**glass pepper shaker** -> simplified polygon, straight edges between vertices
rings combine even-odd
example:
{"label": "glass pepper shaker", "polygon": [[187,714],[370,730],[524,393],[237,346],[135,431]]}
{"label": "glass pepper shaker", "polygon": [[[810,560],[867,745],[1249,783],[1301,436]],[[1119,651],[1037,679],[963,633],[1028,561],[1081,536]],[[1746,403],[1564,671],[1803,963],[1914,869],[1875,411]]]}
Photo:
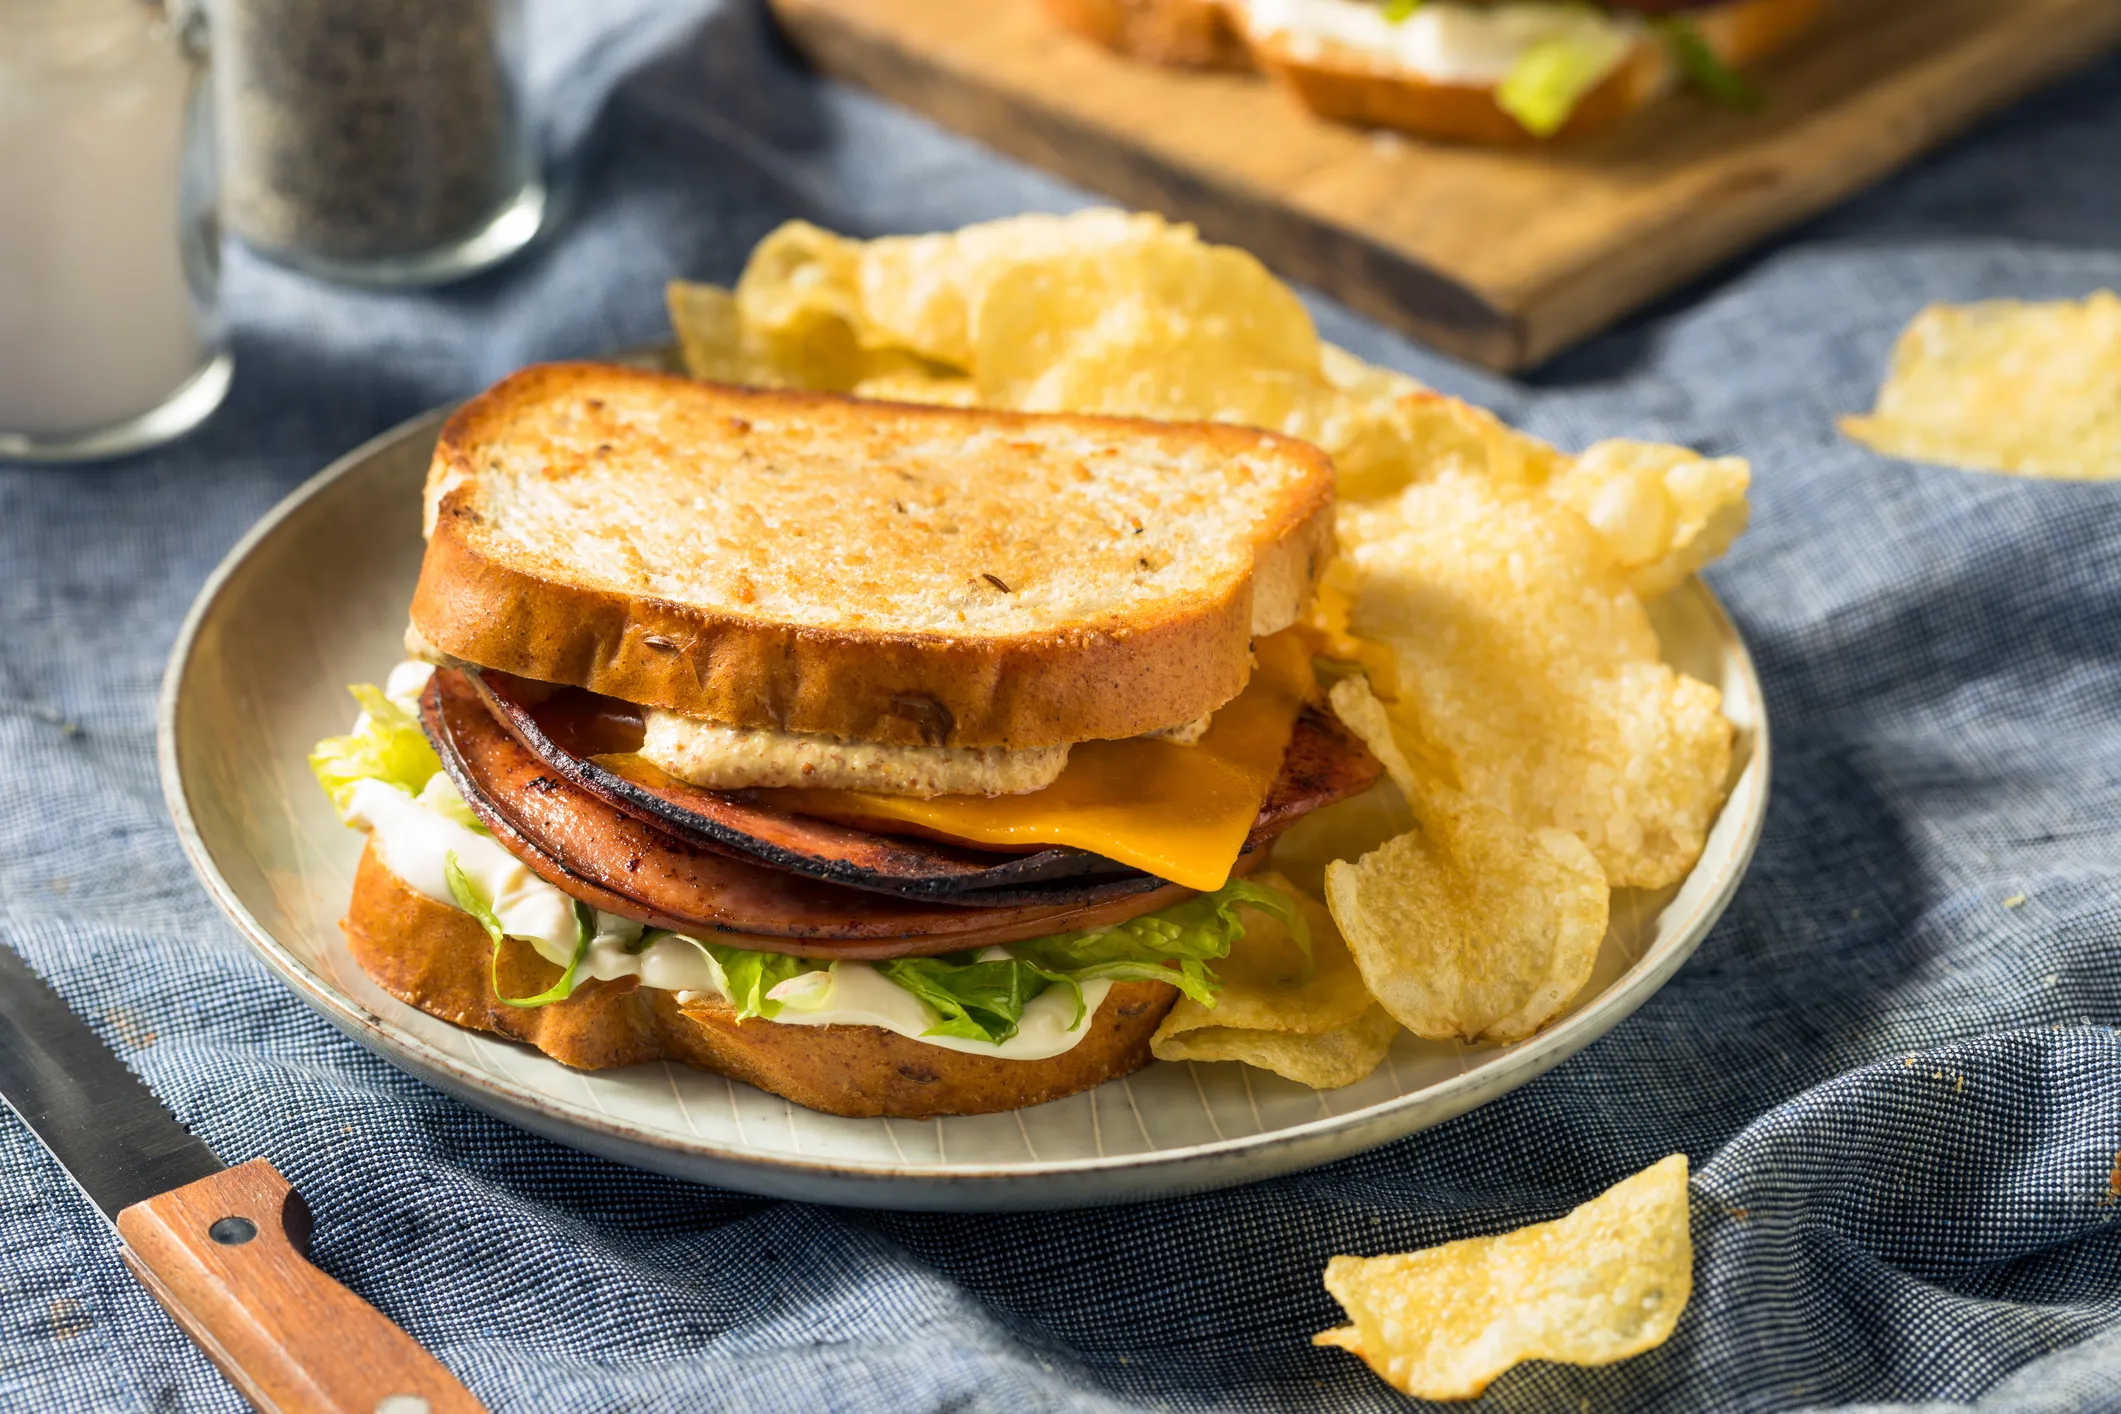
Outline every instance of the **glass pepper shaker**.
{"label": "glass pepper shaker", "polygon": [[219,235],[216,223],[211,108],[192,25],[143,0],[12,0],[0,5],[0,459],[83,460],[131,452],[187,432],[220,405],[232,375],[218,311]]}
{"label": "glass pepper shaker", "polygon": [[543,219],[545,196],[525,108],[521,0],[209,0],[226,224],[248,244],[274,260],[332,279],[371,285],[429,285],[466,275],[507,258],[534,237]]}

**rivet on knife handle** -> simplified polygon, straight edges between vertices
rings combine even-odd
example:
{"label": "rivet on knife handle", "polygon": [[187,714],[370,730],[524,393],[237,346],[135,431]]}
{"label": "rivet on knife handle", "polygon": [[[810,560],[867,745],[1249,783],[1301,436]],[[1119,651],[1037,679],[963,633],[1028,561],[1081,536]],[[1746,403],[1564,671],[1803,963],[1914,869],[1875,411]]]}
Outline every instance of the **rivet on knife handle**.
{"label": "rivet on knife handle", "polygon": [[452,1374],[391,1321],[306,1260],[310,1215],[300,1196],[268,1161],[257,1159],[125,1208],[116,1218],[127,1265],[260,1414],[483,1414],[483,1406]]}

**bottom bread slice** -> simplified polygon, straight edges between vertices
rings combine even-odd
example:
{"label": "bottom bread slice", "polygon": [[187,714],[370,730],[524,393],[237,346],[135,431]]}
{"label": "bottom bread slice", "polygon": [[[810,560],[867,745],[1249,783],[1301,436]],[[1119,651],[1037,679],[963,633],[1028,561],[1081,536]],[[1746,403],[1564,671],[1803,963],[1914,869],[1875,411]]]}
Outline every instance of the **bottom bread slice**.
{"label": "bottom bread slice", "polygon": [[[1064,1054],[1037,1060],[1002,1059],[947,1050],[871,1026],[796,1026],[755,1019],[738,1022],[731,1008],[714,999],[680,1005],[672,992],[640,986],[634,979],[583,982],[567,1000],[536,1008],[511,1007],[500,1000],[489,977],[490,943],[472,916],[421,895],[390,871],[371,843],[362,853],[343,929],[355,960],[379,986],[401,1000],[449,1023],[527,1043],[565,1064],[585,1071],[669,1059],[738,1079],[812,1109],[845,1116],[912,1118],[1005,1111],[1073,1094],[1138,1070],[1149,1058],[1150,1037],[1178,996],[1175,988],[1156,981],[1113,984],[1080,1043]],[[507,939],[498,958],[498,984],[511,996],[533,995],[553,985],[561,970],[519,940]]]}

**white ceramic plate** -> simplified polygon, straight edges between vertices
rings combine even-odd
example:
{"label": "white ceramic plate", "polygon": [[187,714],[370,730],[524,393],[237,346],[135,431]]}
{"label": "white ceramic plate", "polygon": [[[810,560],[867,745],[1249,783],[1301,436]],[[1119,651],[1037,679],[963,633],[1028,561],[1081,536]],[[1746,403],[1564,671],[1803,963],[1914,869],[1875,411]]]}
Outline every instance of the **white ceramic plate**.
{"label": "white ceramic plate", "polygon": [[354,710],[343,684],[379,680],[395,661],[420,558],[419,491],[443,412],[416,419],[351,453],[291,494],[236,546],[202,589],[173,649],[159,712],[159,752],[165,794],[187,854],[209,890],[269,967],[341,1030],[418,1076],[497,1116],[561,1142],[650,1170],[779,1197],[905,1209],[993,1210],[1112,1203],[1246,1182],[1340,1158],[1441,1122],[1527,1082],[1628,1017],[1689,955],[1730,901],[1761,830],[1768,790],[1768,743],[1760,689],[1746,648],[1708,590],[1695,581],[1651,608],[1672,663],[1720,687],[1740,733],[1738,766],[1729,800],[1693,874],[1678,890],[1618,893],[1597,970],[1568,1015],[1534,1038],[1507,1048],[1434,1043],[1402,1035],[1383,1066],[1359,1085],[1323,1094],[1235,1064],[1161,1064],[1079,1096],[1009,1114],[921,1121],[836,1118],[809,1111],[726,1079],[663,1063],[590,1074],[565,1069],[529,1048],[448,1026],[386,996],[350,960],[337,927],[362,840],[339,824],[304,764],[313,741],[344,730]]}

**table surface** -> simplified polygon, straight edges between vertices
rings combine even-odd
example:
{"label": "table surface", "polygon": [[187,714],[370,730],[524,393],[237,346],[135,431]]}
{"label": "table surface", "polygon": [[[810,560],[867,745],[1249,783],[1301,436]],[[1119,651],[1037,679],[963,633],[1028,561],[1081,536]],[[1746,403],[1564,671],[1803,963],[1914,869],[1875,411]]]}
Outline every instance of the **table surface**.
{"label": "table surface", "polygon": [[[383,296],[332,289],[232,253],[227,288],[239,369],[229,405],[189,442],[105,468],[0,469],[0,943],[20,949],[224,1158],[270,1155],[317,1211],[316,1259],[407,1327],[498,1411],[765,1409],[1380,1409],[1406,1407],[1347,1355],[1306,1344],[1339,1315],[1318,1281],[1328,1255],[1400,1250],[1552,1216],[1676,1148],[1695,1162],[1696,1297],[1667,1347],[1610,1369],[1521,1368],[1490,1390],[1490,1409],[1783,1409],[1858,1404],[2024,1411],[2086,1408],[2121,1385],[2121,1064],[2112,1027],[2121,1011],[2120,489],[2009,480],[1881,459],[1835,436],[1833,415],[1867,406],[1892,336],[1924,301],[2121,288],[2121,63],[2030,100],[1933,159],[1518,382],[1450,363],[1317,301],[1323,332],[1571,447],[1608,434],[1672,440],[1754,459],[1755,526],[1712,577],[1757,653],[1777,734],[1777,791],[1758,859],[1729,916],[1667,988],[1608,1038],[1525,1090],[1431,1132],[1329,1168],[1224,1194],[1105,1212],[990,1217],[845,1212],[694,1188],[570,1152],[471,1112],[351,1045],[270,979],[209,904],[180,858],[153,772],[152,710],[164,654],[202,577],[254,518],[340,450],[524,363],[656,340],[666,277],[732,278],[752,241],[790,215],[862,233],[933,228],[1089,198],[794,68],[751,3],[532,0],[535,87],[567,192],[564,225],[509,268],[442,292]],[[237,1399],[120,1268],[110,1230],[12,1118],[0,1120],[0,1405],[11,1409],[237,1411]]]}

